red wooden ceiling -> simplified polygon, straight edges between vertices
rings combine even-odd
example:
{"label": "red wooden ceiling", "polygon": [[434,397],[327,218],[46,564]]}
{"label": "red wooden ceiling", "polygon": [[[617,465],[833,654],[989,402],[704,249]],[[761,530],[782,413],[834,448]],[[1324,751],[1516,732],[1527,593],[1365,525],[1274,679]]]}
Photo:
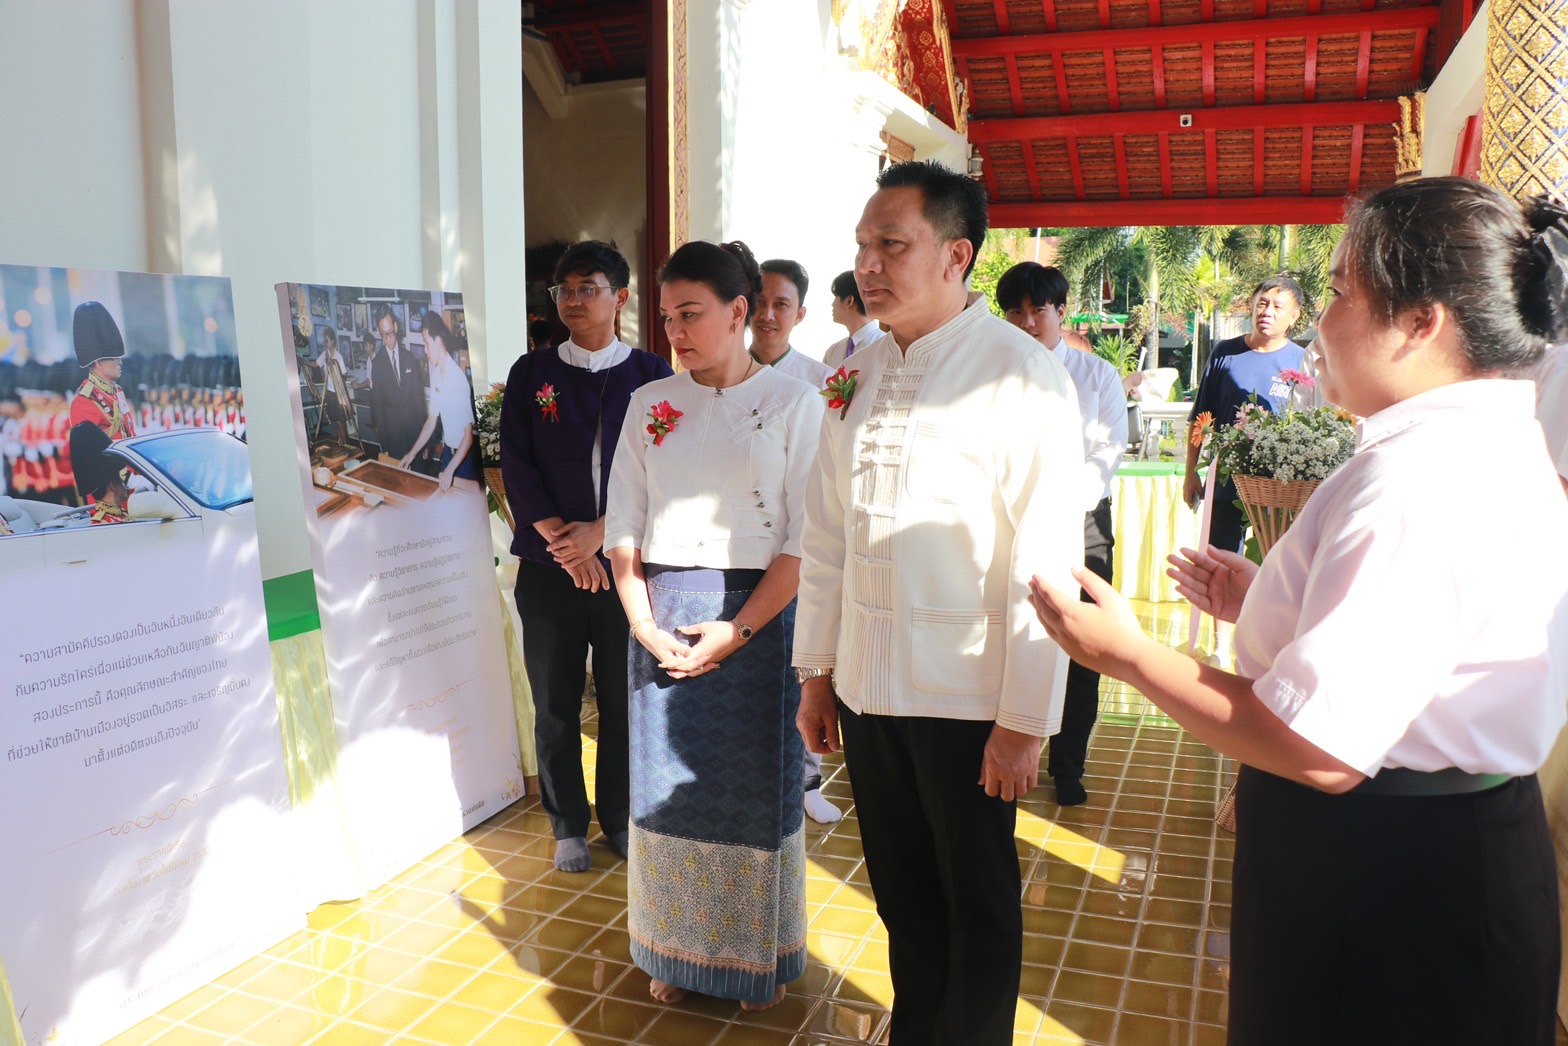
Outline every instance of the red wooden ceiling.
{"label": "red wooden ceiling", "polygon": [[648,27],[652,4],[642,0],[534,0],[531,28],[547,37],[565,74],[576,82],[589,83],[628,79],[642,79],[646,75]]}
{"label": "red wooden ceiling", "polygon": [[968,90],[970,140],[981,153],[996,227],[1334,222],[1342,216],[1344,195],[1393,182],[1398,98],[1429,83],[1474,13],[1472,0],[995,0],[946,0],[956,71]]}

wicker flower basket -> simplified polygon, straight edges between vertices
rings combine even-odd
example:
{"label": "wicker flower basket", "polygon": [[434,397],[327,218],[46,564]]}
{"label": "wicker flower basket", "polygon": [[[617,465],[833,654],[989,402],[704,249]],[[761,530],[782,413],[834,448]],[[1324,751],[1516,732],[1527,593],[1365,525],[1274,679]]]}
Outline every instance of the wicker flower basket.
{"label": "wicker flower basket", "polygon": [[498,467],[484,467],[483,473],[486,486],[493,496],[499,512],[502,518],[507,524],[509,528],[515,531],[515,522],[512,516],[505,494],[505,487],[502,469]]}
{"label": "wicker flower basket", "polygon": [[1321,484],[1322,480],[1302,480],[1282,481],[1272,478],[1237,474],[1232,477],[1259,543],[1260,550],[1266,555],[1297,517],[1312,493]]}

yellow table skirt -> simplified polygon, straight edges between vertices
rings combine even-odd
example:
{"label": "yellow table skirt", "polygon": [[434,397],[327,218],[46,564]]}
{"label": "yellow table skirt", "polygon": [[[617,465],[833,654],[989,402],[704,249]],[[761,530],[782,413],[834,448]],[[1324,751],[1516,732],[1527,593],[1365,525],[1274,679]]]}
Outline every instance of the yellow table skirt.
{"label": "yellow table skirt", "polygon": [[1180,601],[1174,582],[1166,576],[1166,556],[1183,546],[1192,547],[1197,541],[1199,516],[1186,507],[1182,499],[1183,475],[1179,473],[1147,474],[1126,470],[1117,474],[1112,483],[1114,554],[1114,584],[1125,597],[1161,602]]}

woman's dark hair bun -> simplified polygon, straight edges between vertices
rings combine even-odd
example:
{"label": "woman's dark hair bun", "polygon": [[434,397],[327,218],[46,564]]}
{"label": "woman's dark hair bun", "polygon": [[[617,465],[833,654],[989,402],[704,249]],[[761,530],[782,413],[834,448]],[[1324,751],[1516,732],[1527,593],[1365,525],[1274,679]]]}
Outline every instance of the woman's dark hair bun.
{"label": "woman's dark hair bun", "polygon": [[746,278],[752,286],[753,294],[760,294],[762,289],[762,278],[759,265],[749,247],[742,241],[736,240],[720,244],[721,248],[732,255],[740,265]]}
{"label": "woman's dark hair bun", "polygon": [[1546,196],[1537,196],[1524,203],[1524,217],[1531,230],[1526,249],[1522,254],[1516,280],[1520,315],[1529,329],[1549,342],[1558,342],[1568,339],[1568,211],[1561,203]]}

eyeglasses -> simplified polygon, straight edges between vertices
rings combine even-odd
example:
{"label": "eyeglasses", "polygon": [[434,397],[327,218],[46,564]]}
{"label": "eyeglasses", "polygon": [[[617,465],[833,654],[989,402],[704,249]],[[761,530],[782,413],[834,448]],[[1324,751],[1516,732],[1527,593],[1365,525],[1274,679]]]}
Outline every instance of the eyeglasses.
{"label": "eyeglasses", "polygon": [[548,288],[549,295],[554,302],[559,303],[574,299],[584,304],[589,304],[602,292],[613,292],[613,288],[606,284],[590,283],[584,283],[574,287],[566,285],[554,285]]}

